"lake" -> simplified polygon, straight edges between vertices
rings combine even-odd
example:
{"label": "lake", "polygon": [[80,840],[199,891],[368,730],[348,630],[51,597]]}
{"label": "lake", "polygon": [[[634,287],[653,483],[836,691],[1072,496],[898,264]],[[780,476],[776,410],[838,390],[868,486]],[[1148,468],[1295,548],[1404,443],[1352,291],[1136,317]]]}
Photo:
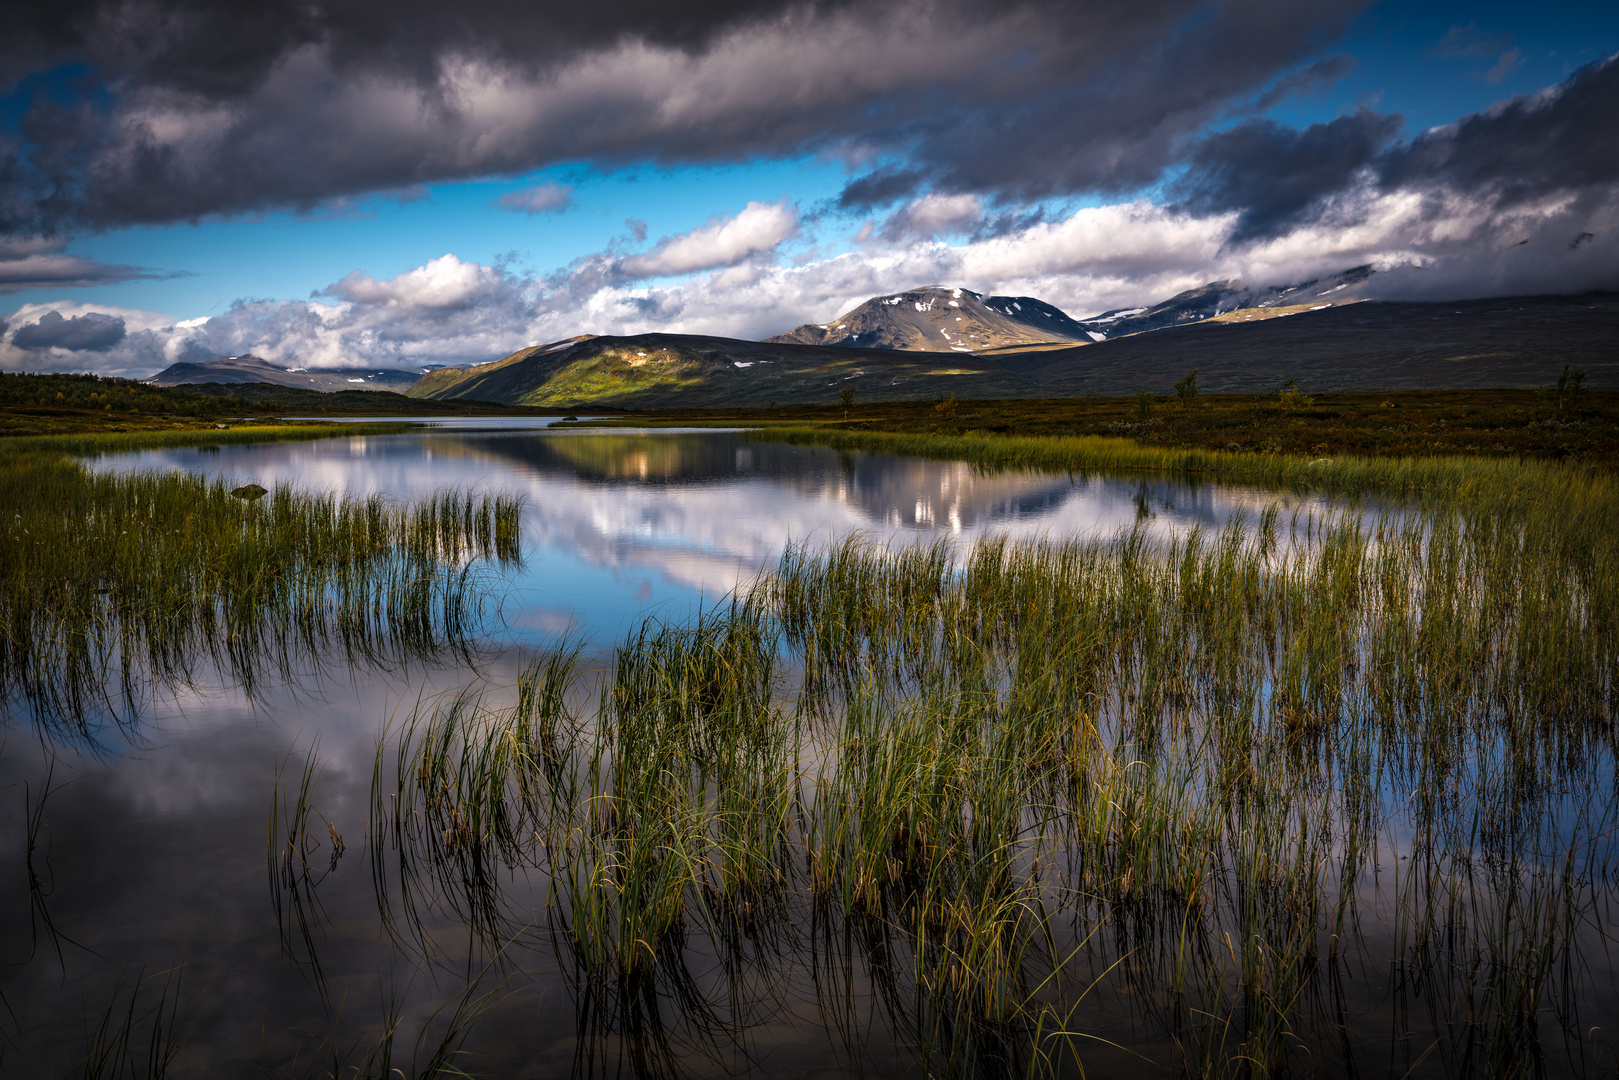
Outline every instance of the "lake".
{"label": "lake", "polygon": [[[488,573],[493,600],[482,651],[470,662],[327,668],[247,695],[208,671],[93,749],[53,743],[14,718],[0,756],[0,988],[5,1006],[4,1075],[62,1075],[130,1021],[142,1049],[153,1023],[181,1027],[170,1076],[414,1074],[458,1008],[477,1013],[458,1065],[477,1075],[924,1075],[939,991],[920,972],[888,970],[881,922],[842,916],[786,896],[774,920],[749,913],[729,935],[697,921],[677,944],[659,943],[660,975],[640,982],[585,973],[550,911],[547,877],[530,866],[498,866],[499,941],[455,889],[401,856],[411,841],[380,827],[388,805],[372,798],[380,744],[470,687],[507,702],[526,662],[565,639],[584,643],[573,710],[590,713],[613,646],[650,618],[680,626],[775,568],[792,542],[818,552],[854,534],[890,551],[1003,537],[1015,544],[1109,537],[1135,528],[1150,547],[1257,521],[1276,503],[1283,521],[1318,521],[1334,508],[1324,500],[1167,479],[988,472],[970,465],[761,443],[735,432],[549,429],[537,424],[462,422],[412,434],[150,451],[98,459],[97,471],[184,470],[240,482],[411,499],[448,486],[522,497],[522,566]],[[1409,902],[1436,903],[1431,879],[1412,887],[1400,864],[1425,848],[1398,808],[1412,788],[1402,780],[1368,801],[1388,814],[1363,873],[1329,884],[1357,901],[1354,954],[1292,958],[1307,1000],[1279,1006],[1292,1020],[1269,1053],[1293,1071],[1402,1076],[1484,1071],[1495,1058],[1457,1058],[1460,975],[1443,982],[1448,997],[1425,996],[1408,956]],[[1096,892],[1062,909],[1059,948],[1081,987],[1062,1002],[1080,1046],[1050,1059],[1057,1071],[1233,1074],[1234,1064],[1258,1053],[1172,1018],[1187,994],[1161,986],[1164,912]],[[1567,928],[1547,930],[1546,964],[1572,964],[1527,1014],[1545,1048],[1526,1071],[1595,1076],[1603,1060],[1584,1030],[1614,1017],[1614,970],[1601,906],[1615,899],[1609,842],[1582,844],[1579,889],[1545,896],[1578,899]],[[287,798],[313,762],[306,866],[292,882],[274,868]],[[1568,788],[1548,797],[1554,836],[1611,832],[1612,790],[1579,800]],[[987,1073],[1028,1067],[1027,1033],[976,1028],[966,1070]],[[1451,889],[1475,928],[1514,914],[1494,888]],[[1348,849],[1342,823],[1321,809],[1323,867]],[[1256,1031],[1255,1009],[1279,1008],[1206,984]],[[1563,781],[1600,778],[1613,756],[1601,746]],[[1480,952],[1446,960],[1456,970],[1497,961]],[[1535,943],[1489,937],[1521,960]],[[1537,863],[1528,859],[1523,891],[1538,896]],[[1502,1012],[1486,987],[1474,1014]],[[1192,1045],[1218,1057],[1218,1066],[1192,1059]]]}

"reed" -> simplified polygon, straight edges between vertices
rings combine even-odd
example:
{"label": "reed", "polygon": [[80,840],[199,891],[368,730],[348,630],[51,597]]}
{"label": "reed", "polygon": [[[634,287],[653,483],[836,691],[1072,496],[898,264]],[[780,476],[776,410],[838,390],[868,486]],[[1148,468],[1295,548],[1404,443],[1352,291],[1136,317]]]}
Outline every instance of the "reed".
{"label": "reed", "polygon": [[487,970],[471,980],[463,990],[434,1009],[410,1041],[403,1002],[410,988],[390,979],[382,985],[379,1021],[366,1025],[366,1036],[344,1037],[340,1010],[335,1010],[331,1030],[311,1047],[299,1046],[289,1061],[276,1066],[263,1065],[262,1075],[290,1080],[446,1080],[471,1076],[460,1064],[471,1055],[463,1048],[479,1016],[489,1009],[503,988],[503,981],[485,989]]}
{"label": "reed", "polygon": [[85,1055],[70,1075],[88,1080],[164,1080],[173,1075],[175,1063],[185,1043],[190,1011],[182,1006],[183,967],[178,965],[168,970],[149,975],[143,970],[136,973],[127,988],[121,977],[106,1006],[93,1023],[86,1016]]}
{"label": "reed", "polygon": [[[585,699],[577,642],[530,670],[514,693],[473,691],[424,711],[382,747],[374,801],[404,878],[432,879],[431,902],[464,915],[491,940],[523,932],[527,912],[505,895],[515,874],[541,879],[552,933],[600,1024],[637,1024],[641,1000],[668,1002],[687,1023],[677,1036],[720,1056],[743,998],[785,1009],[795,986],[812,985],[826,1025],[852,1047],[873,1014],[934,1073],[1045,1072],[1104,1046],[1094,1019],[1112,1014],[1138,1041],[1172,1048],[1160,1068],[1199,1076],[1273,1076],[1384,1058],[1364,1031],[1349,1039],[1344,987],[1388,975],[1383,1000],[1422,1041],[1400,1067],[1449,1075],[1529,1075],[1544,1067],[1550,1039],[1573,1061],[1600,1050],[1574,1019],[1608,992],[1580,951],[1605,942],[1604,913],[1615,900],[1619,762],[1619,560],[1607,480],[1554,469],[1470,502],[1446,492],[1387,513],[1263,514],[1255,521],[1153,542],[1143,530],[1068,541],[879,548],[856,537],[819,551],[797,546],[737,598],[684,622],[646,621],[600,664],[594,713],[564,707]],[[731,986],[721,995],[694,989],[685,968],[692,951],[716,957]]]}
{"label": "reed", "polygon": [[227,485],[179,473],[100,475],[53,451],[29,451],[13,442],[0,451],[0,697],[23,706],[45,727],[90,738],[98,715],[129,719],[153,693],[189,685],[205,666],[217,669],[253,696],[267,676],[287,678],[334,655],[350,663],[407,660],[471,647],[486,589],[478,566],[518,562],[520,503],[504,497],[449,491],[405,506],[374,498],[313,495],[282,486],[254,502],[232,497]]}

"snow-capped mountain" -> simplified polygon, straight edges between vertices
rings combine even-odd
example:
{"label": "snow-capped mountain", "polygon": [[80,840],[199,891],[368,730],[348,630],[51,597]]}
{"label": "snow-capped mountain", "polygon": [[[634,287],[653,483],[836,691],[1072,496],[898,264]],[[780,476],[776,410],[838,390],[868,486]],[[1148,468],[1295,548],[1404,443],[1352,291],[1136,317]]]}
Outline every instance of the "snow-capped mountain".
{"label": "snow-capped mountain", "polygon": [[999,348],[1092,340],[1078,322],[1051,304],[1031,297],[987,296],[963,289],[929,286],[875,297],[826,324],[807,324],[764,340],[768,342],[844,347],[966,353]]}
{"label": "snow-capped mountain", "polygon": [[1362,297],[1362,287],[1374,276],[1370,266],[1362,266],[1321,278],[1290,286],[1249,287],[1239,280],[1217,281],[1181,293],[1153,306],[1111,310],[1076,322],[1089,340],[1097,341],[1220,317],[1239,311],[1253,312],[1253,317],[1292,313],[1331,306]]}

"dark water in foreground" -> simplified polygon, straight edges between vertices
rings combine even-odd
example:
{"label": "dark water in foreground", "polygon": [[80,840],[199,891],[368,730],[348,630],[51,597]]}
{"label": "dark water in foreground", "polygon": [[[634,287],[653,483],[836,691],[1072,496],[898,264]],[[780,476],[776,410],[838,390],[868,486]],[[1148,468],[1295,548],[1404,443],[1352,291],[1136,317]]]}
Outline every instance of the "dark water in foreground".
{"label": "dark water in foreground", "polygon": [[[431,434],[143,453],[101,462],[103,468],[181,468],[259,482],[410,497],[449,485],[525,496],[524,567],[502,582],[498,634],[479,667],[321,672],[248,703],[235,687],[206,685],[153,708],[130,740],[112,734],[97,754],[41,743],[23,718],[6,727],[0,758],[0,1074],[62,1076],[121,1024],[131,998],[142,1053],[154,1019],[180,1020],[173,1076],[329,1075],[334,1054],[360,1075],[383,1075],[374,1050],[397,1023],[393,1065],[408,1074],[419,1032],[441,1030],[471,983],[483,1006],[459,1066],[485,1076],[920,1074],[906,981],[864,962],[868,945],[846,928],[804,935],[809,953],[773,958],[756,942],[741,972],[695,942],[679,978],[646,991],[586,983],[546,932],[543,881],[507,881],[510,895],[533,910],[532,925],[496,960],[451,911],[427,908],[385,927],[365,846],[377,739],[418,705],[477,682],[510,688],[523,658],[570,631],[605,650],[647,614],[676,621],[770,568],[790,540],[826,543],[857,531],[898,546],[947,537],[1063,538],[1141,525],[1159,537],[1257,514],[1272,496],[1215,486],[1018,473],[980,474],[972,466],[749,443],[737,435],[445,430]],[[1354,989],[1318,1006],[1347,1046],[1361,1046],[1357,1075],[1434,1074],[1419,1040],[1391,953],[1360,955],[1338,977]],[[1131,954],[1096,962],[1098,987],[1082,1053],[1089,1076],[1199,1070],[1154,1029],[1155,989],[1130,982]],[[322,766],[314,802],[344,849],[322,848],[314,908],[278,915],[267,865],[266,826],[278,771],[295,777],[313,750]],[[1614,965],[1595,951],[1582,958],[1580,1024],[1614,1027]],[[1588,1050],[1536,1066],[1552,1074],[1602,1075],[1602,1058]],[[1389,836],[1389,876],[1363,888],[1397,892],[1400,836]],[[1369,926],[1363,940],[1387,945],[1390,936]]]}

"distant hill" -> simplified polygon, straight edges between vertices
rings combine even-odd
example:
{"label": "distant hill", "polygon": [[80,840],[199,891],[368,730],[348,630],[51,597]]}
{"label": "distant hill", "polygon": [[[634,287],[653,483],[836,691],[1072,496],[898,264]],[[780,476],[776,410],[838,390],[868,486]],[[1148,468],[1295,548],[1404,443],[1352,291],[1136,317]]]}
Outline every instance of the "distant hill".
{"label": "distant hill", "polygon": [[266,383],[208,383],[184,384],[183,390],[194,395],[245,404],[270,412],[323,411],[329,413],[384,413],[398,415],[413,413],[475,413],[481,410],[509,411],[507,406],[471,399],[459,399],[451,404],[409,397],[399,392],[358,388],[324,391]]}
{"label": "distant hill", "polygon": [[962,353],[1051,342],[1081,342],[1091,340],[1084,327],[1055,306],[1030,297],[986,296],[963,289],[931,286],[875,297],[827,324],[804,324],[790,331],[767,338],[766,342],[853,348]]}
{"label": "distant hill", "polygon": [[861,401],[929,399],[949,395],[983,398],[1028,396],[1036,388],[998,362],[969,355],[846,348],[672,334],[649,334],[630,337],[589,337],[533,346],[488,364],[436,370],[423,376],[409,392],[412,397],[445,400],[468,398],[528,406],[586,408],[767,406],[835,401],[843,388],[853,388]]}
{"label": "distant hill", "polygon": [[1564,363],[1586,370],[1591,388],[1619,389],[1619,293],[1436,302],[1368,301],[1309,310],[1307,305],[1291,318],[1249,318],[1256,313],[1239,309],[1190,324],[1116,338],[1084,347],[998,355],[996,361],[1037,386],[1041,396],[1116,395],[1144,391],[1169,394],[1173,382],[1197,367],[1202,388],[1217,392],[1271,392],[1290,377],[1305,391],[1334,391],[1544,386],[1555,383]]}
{"label": "distant hill", "polygon": [[322,369],[288,368],[249,355],[201,361],[175,363],[145,381],[154,386],[171,386],[208,383],[265,383],[324,392],[331,392],[357,389],[404,392],[422,376],[424,370],[376,369]]}
{"label": "distant hill", "polygon": [[1367,300],[1328,307],[1318,288],[1301,303],[1223,309],[1207,317],[1087,344],[1030,345],[967,353],[817,345],[670,334],[578,338],[525,348],[493,363],[430,371],[408,391],[412,399],[470,400],[552,408],[712,408],[832,403],[846,386],[865,402],[959,398],[1049,397],[1170,392],[1172,383],[1195,366],[1203,389],[1218,392],[1270,392],[1291,377],[1306,391],[1531,386],[1554,383],[1564,362],[1586,369],[1592,387],[1619,387],[1619,294],[1512,298],[1436,303]]}
{"label": "distant hill", "polygon": [[1096,341],[1183,325],[1244,311],[1250,319],[1296,314],[1362,299],[1374,273],[1370,266],[1363,266],[1291,286],[1250,287],[1236,280],[1214,282],[1183,292],[1153,306],[1112,310],[1078,322],[1084,339]]}

